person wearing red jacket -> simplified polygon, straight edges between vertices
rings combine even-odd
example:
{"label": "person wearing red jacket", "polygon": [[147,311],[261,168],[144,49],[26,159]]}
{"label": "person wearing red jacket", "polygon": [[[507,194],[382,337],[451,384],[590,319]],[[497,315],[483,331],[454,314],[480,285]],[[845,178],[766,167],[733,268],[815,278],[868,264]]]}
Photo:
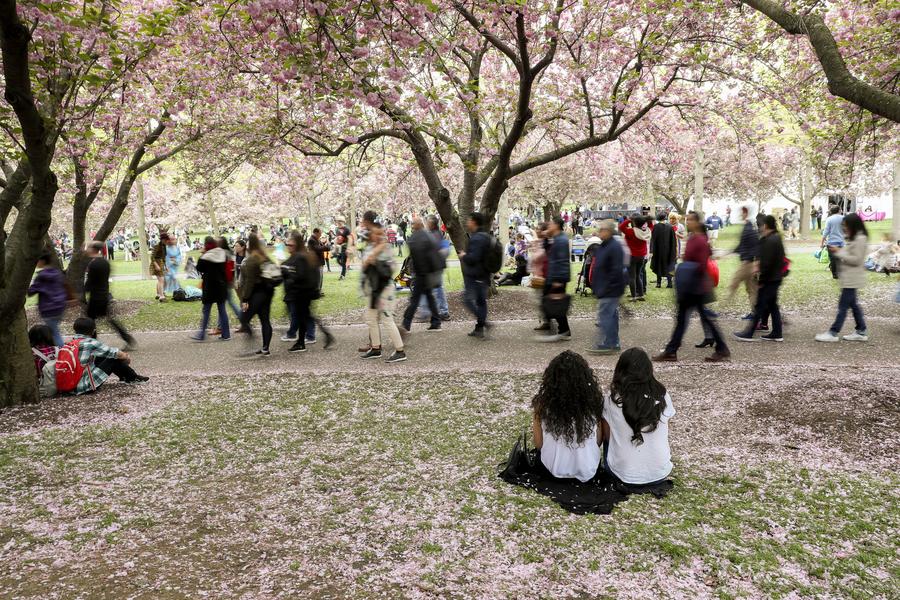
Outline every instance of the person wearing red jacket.
{"label": "person wearing red jacket", "polygon": [[713,285],[707,267],[711,254],[711,250],[704,226],[696,212],[692,211],[687,215],[686,223],[690,236],[686,245],[683,261],[676,272],[677,310],[677,320],[672,336],[664,351],[652,359],[658,362],[677,362],[677,352],[680,347],[689,322],[690,312],[696,308],[707,336],[714,338],[715,352],[704,360],[708,362],[724,362],[730,358],[730,352],[721,333],[711,315],[705,308],[706,299],[712,290]]}
{"label": "person wearing red jacket", "polygon": [[630,251],[629,282],[629,290],[632,301],[644,301],[646,292],[646,263],[648,252],[648,243],[650,239],[652,230],[652,223],[648,225],[644,217],[639,214],[635,214],[621,222],[619,228]]}

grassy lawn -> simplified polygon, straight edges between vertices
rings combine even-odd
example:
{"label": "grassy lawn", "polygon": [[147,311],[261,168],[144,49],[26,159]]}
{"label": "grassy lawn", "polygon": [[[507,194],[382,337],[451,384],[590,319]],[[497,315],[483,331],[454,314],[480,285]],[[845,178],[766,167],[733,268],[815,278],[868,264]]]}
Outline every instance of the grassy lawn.
{"label": "grassy lawn", "polygon": [[[530,422],[527,404],[537,385],[537,376],[496,373],[439,373],[397,378],[384,376],[250,376],[183,380],[167,389],[105,390],[93,400],[68,400],[75,417],[58,425],[4,431],[0,447],[0,596],[22,598],[146,597],[171,598],[317,597],[332,598],[789,597],[889,598],[900,595],[898,478],[893,462],[877,465],[860,459],[835,467],[833,438],[811,438],[796,427],[783,436],[771,431],[761,444],[754,432],[767,429],[767,417],[758,415],[749,429],[741,412],[758,400],[734,382],[726,382],[714,393],[697,393],[702,367],[686,367],[666,374],[679,414],[671,423],[676,487],[667,498],[633,497],[608,516],[571,516],[544,497],[499,481],[495,470],[516,435]],[[795,400],[823,406],[820,391],[838,393],[841,384],[810,380]],[[778,379],[789,371],[760,374]],[[79,403],[94,401],[91,413]]]}

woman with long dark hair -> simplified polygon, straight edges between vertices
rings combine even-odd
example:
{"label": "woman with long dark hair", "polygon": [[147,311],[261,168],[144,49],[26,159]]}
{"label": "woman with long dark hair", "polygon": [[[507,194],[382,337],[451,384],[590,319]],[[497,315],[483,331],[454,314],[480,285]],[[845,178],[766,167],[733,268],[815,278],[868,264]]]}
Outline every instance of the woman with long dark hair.
{"label": "woman with long dark hair", "polygon": [[600,463],[600,425],[604,399],[595,375],[583,357],[573,351],[564,351],[553,359],[545,370],[538,392],[532,400],[534,447],[540,450],[541,462],[555,478],[574,478],[584,482],[594,478]]}
{"label": "woman with long dark hair", "polygon": [[668,421],[675,413],[670,397],[665,387],[654,377],[652,363],[648,355],[641,348],[630,348],[621,354],[615,368],[609,396],[605,400],[603,410],[604,436],[608,439],[605,456],[606,469],[626,484],[645,485],[658,482],[666,478],[673,468],[668,440]]}
{"label": "woman with long dark hair", "polygon": [[[862,310],[858,302],[858,290],[865,286],[867,275],[864,265],[867,253],[868,232],[860,216],[855,213],[849,213],[844,217],[842,226],[845,243],[843,247],[831,246],[827,248],[838,260],[837,264],[838,276],[841,288],[837,315],[829,331],[815,336],[816,341],[824,342],[855,341],[864,342],[868,341],[867,328]],[[855,333],[839,337],[848,311],[852,311],[855,323]]]}
{"label": "woman with long dark hair", "polygon": [[250,341],[254,336],[249,324],[254,315],[259,317],[262,330],[262,348],[254,353],[259,356],[270,356],[269,346],[272,336],[272,327],[270,319],[271,304],[274,293],[274,287],[271,281],[263,275],[263,271],[266,264],[272,262],[263,247],[262,243],[256,234],[251,234],[248,239],[247,250],[248,255],[243,262],[239,293],[241,301],[242,316],[241,321],[241,331],[247,334]]}

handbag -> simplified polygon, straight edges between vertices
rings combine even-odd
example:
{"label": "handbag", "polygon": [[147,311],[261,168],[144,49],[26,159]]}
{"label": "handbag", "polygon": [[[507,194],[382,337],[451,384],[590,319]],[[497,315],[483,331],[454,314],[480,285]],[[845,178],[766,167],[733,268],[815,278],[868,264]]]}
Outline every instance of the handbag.
{"label": "handbag", "polygon": [[499,477],[505,480],[515,479],[520,475],[531,471],[534,466],[534,460],[535,454],[528,449],[528,431],[524,430],[522,434],[517,439],[510,451],[506,462],[500,465],[499,473]]}
{"label": "handbag", "polygon": [[545,278],[540,276],[532,275],[529,282],[529,287],[536,289],[543,289],[545,282]]}
{"label": "handbag", "polygon": [[547,320],[564,318],[567,316],[571,302],[571,295],[563,293],[549,293],[544,296],[542,300],[542,309]]}

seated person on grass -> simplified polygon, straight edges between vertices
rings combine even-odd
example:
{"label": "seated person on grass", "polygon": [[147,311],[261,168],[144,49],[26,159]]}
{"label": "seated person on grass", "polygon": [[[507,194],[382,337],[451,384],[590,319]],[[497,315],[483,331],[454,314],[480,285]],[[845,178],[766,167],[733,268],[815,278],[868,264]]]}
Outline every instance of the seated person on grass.
{"label": "seated person on grass", "polygon": [[[78,361],[83,369],[83,373],[73,390],[60,389],[61,392],[72,392],[77,395],[94,391],[102,385],[111,374],[115,374],[123,383],[134,384],[146,382],[149,378],[138,374],[129,366],[130,356],[124,351],[105,345],[97,339],[96,326],[93,319],[82,317],[75,321],[73,327],[76,336],[62,348],[77,347],[78,355]],[[59,382],[60,363],[63,359],[65,353],[59,352],[57,363],[57,377]]]}
{"label": "seated person on grass", "polygon": [[634,485],[646,485],[655,484],[665,480],[672,470],[671,453],[668,441],[668,420],[676,414],[666,388],[654,378],[652,363],[648,355],[641,348],[631,348],[622,353],[616,365],[609,395],[604,400],[603,412],[604,460],[607,471],[624,483]]}
{"label": "seated person on grass", "polygon": [[590,481],[598,471],[601,454],[601,413],[603,409],[604,399],[595,375],[583,357],[571,351],[564,351],[553,359],[545,370],[539,390],[532,402],[534,447],[540,450],[540,461],[555,478],[575,478],[582,482]]}
{"label": "seated person on grass", "polygon": [[30,344],[34,357],[37,378],[40,380],[43,368],[46,363],[56,359],[57,350],[57,346],[55,345],[53,333],[50,327],[44,324],[39,324],[30,328],[28,334]]}
{"label": "seated person on grass", "polygon": [[502,286],[516,286],[521,285],[522,279],[528,275],[527,264],[526,258],[522,255],[518,254],[515,257],[516,268],[515,272],[511,273],[506,272],[502,273],[497,281],[497,285]]}

